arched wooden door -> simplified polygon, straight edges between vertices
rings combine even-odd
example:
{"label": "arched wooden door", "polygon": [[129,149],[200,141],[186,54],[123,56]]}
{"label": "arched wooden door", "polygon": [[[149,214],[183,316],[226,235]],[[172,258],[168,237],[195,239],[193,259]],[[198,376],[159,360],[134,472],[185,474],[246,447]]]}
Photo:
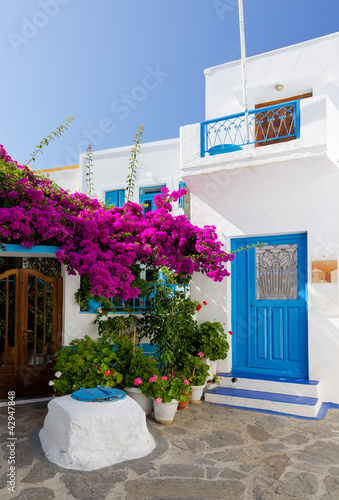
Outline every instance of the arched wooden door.
{"label": "arched wooden door", "polygon": [[26,269],[12,269],[0,275],[0,398],[6,398],[9,390],[16,390],[16,396],[24,396],[51,393],[51,388],[48,384],[53,375],[54,354],[61,348],[62,336],[62,310],[63,288],[62,278],[50,278],[34,270]]}

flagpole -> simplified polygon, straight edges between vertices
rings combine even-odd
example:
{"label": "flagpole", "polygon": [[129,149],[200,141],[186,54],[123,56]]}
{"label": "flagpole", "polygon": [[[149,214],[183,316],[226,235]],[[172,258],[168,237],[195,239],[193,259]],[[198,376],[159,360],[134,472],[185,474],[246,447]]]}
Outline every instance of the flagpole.
{"label": "flagpole", "polygon": [[248,111],[247,90],[247,86],[246,63],[245,39],[244,28],[243,4],[243,0],[239,0],[238,7],[239,5],[239,20],[240,36],[241,50],[242,72],[243,94],[244,107],[245,111],[246,138],[248,144],[249,142],[249,118]]}

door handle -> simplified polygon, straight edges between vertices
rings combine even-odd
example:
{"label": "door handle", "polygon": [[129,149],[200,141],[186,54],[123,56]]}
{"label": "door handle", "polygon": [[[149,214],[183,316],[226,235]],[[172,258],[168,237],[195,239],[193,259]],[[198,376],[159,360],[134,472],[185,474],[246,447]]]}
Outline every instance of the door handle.
{"label": "door handle", "polygon": [[32,330],[26,330],[26,329],[22,331],[25,333],[34,333],[34,331]]}

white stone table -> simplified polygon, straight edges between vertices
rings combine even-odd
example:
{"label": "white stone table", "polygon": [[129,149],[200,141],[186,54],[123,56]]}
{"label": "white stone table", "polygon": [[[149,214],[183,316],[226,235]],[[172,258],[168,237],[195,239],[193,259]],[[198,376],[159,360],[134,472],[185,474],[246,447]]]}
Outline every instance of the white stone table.
{"label": "white stone table", "polygon": [[128,396],[123,400],[114,402],[83,402],[74,399],[70,395],[51,399],[48,405],[48,412],[39,435],[43,450],[50,461],[64,468],[82,470],[93,470],[112,465],[127,460],[140,458],[149,454],[155,447],[155,441],[147,429],[145,412],[141,408],[133,399]]}

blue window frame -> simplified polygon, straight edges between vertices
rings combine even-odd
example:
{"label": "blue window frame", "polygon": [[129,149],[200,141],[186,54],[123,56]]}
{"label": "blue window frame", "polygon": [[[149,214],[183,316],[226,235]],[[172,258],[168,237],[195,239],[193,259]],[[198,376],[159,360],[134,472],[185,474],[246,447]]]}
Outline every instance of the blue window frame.
{"label": "blue window frame", "polygon": [[113,205],[116,207],[121,207],[124,205],[125,201],[125,190],[123,189],[121,190],[117,190],[109,191],[105,193],[105,204],[108,205]]}
{"label": "blue window frame", "polygon": [[[185,205],[185,201],[184,196],[178,200],[179,208],[182,208],[184,210]],[[186,185],[184,181],[180,181],[179,184],[179,189],[183,189],[186,188]]]}
{"label": "blue window frame", "polygon": [[139,193],[139,201],[140,202],[138,203],[148,205],[143,207],[143,210],[144,214],[150,211],[152,211],[156,209],[155,205],[154,204],[154,197],[157,195],[161,194],[161,189],[166,186],[165,185],[161,185],[159,186],[155,186],[144,188],[140,188]]}

